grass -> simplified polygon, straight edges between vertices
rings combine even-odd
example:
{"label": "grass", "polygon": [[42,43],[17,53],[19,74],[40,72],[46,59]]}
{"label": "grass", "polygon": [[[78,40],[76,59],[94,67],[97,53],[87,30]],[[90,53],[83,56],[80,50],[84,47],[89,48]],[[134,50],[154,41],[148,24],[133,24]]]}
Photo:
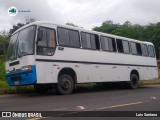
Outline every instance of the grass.
{"label": "grass", "polygon": [[160,79],[156,79],[158,80],[141,80],[140,82],[140,86],[153,85],[159,85],[160,83]]}

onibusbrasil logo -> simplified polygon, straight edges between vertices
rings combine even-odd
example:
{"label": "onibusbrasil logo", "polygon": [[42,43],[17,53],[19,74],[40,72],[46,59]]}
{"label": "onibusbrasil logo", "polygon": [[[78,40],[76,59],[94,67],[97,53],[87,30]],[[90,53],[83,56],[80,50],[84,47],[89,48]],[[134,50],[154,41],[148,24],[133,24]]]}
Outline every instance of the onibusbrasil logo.
{"label": "onibusbrasil logo", "polygon": [[16,16],[18,12],[18,9],[15,7],[13,6],[8,9],[8,14],[11,16]]}

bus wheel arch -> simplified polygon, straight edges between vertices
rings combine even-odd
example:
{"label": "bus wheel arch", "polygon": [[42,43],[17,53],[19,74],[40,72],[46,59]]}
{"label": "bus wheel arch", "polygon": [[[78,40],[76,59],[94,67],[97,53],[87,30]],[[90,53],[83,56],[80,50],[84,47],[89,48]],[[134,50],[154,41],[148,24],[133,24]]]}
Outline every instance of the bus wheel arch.
{"label": "bus wheel arch", "polygon": [[[64,68],[60,70],[58,76],[57,81],[58,79],[57,84],[58,82],[57,87],[57,88],[60,94],[70,94],[72,92],[76,85],[77,81],[77,76],[75,72],[72,68]],[[66,88],[64,87],[67,86]]]}
{"label": "bus wheel arch", "polygon": [[134,69],[133,69],[130,74],[130,76],[133,74],[137,75],[138,79],[140,79],[139,73],[138,70]]}
{"label": "bus wheel arch", "polygon": [[130,80],[128,84],[128,87],[132,89],[134,89],[138,88],[139,84],[139,78],[140,80],[139,72],[138,71],[134,69],[134,70],[131,71],[130,76]]}

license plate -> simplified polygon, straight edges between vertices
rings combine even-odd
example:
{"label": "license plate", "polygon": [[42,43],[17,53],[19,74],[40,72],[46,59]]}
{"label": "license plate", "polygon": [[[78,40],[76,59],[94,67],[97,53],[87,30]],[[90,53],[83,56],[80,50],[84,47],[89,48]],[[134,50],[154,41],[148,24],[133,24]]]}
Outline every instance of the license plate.
{"label": "license plate", "polygon": [[19,85],[19,81],[15,81],[14,83],[15,85]]}

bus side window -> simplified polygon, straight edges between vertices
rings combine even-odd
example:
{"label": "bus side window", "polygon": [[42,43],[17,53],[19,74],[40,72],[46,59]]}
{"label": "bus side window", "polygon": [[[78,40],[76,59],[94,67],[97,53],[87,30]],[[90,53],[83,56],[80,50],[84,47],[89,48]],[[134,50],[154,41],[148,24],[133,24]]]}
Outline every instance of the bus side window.
{"label": "bus side window", "polygon": [[69,36],[70,42],[70,46],[73,47],[79,48],[80,46],[80,42],[79,31],[73,30],[69,30]]}
{"label": "bus side window", "polygon": [[58,37],[59,45],[66,46],[70,46],[69,38],[68,29],[60,28],[58,28]]}
{"label": "bus side window", "polygon": [[140,43],[136,43],[137,53],[138,55],[142,55],[141,43],[140,45]]}
{"label": "bus side window", "polygon": [[124,53],[122,40],[120,39],[116,39],[118,52],[120,53]]}
{"label": "bus side window", "polygon": [[131,48],[132,52],[133,55],[137,55],[136,43],[132,42],[129,44],[131,44]]}
{"label": "bus side window", "polygon": [[129,41],[124,40],[122,41],[124,53],[129,54],[130,53],[129,42]]}
{"label": "bus side window", "polygon": [[58,31],[58,35],[59,45],[71,47],[79,48],[80,46],[80,42],[79,31],[75,30],[68,29],[64,28],[60,28],[59,26]]}
{"label": "bus side window", "polygon": [[102,50],[105,51],[109,51],[109,41],[107,37],[101,36],[101,42]]}
{"label": "bus side window", "polygon": [[142,45],[142,52],[143,56],[148,56],[149,55],[148,52],[148,48],[146,44],[142,44],[141,47]]}
{"label": "bus side window", "polygon": [[115,38],[108,37],[107,40],[108,38],[109,44],[109,50],[112,52],[116,52],[117,51],[116,48]]}
{"label": "bus side window", "polygon": [[82,47],[88,49],[99,50],[100,49],[99,36],[94,34],[87,33],[81,32],[81,35]]}
{"label": "bus side window", "polygon": [[82,46],[82,47],[87,49],[91,49],[91,43],[90,36],[91,38],[90,34],[82,32],[81,34]]}
{"label": "bus side window", "polygon": [[100,50],[98,49],[100,49],[99,36],[97,35],[91,34],[91,38],[90,36],[91,40],[91,45],[92,49]]}
{"label": "bus side window", "polygon": [[[38,38],[37,43],[37,52],[36,50],[37,54],[38,55],[49,55],[47,56],[53,55],[55,48],[56,45],[55,40],[55,31],[52,29],[41,27],[40,26],[39,31],[43,31],[42,32],[43,36],[42,34],[42,38],[40,41]],[[39,34],[41,32],[37,33]]]}
{"label": "bus side window", "polygon": [[131,42],[131,47],[133,56],[134,55],[142,55],[142,53],[141,44],[139,43]]}
{"label": "bus side window", "polygon": [[149,56],[151,57],[155,57],[155,51],[153,46],[149,45],[148,44]]}

